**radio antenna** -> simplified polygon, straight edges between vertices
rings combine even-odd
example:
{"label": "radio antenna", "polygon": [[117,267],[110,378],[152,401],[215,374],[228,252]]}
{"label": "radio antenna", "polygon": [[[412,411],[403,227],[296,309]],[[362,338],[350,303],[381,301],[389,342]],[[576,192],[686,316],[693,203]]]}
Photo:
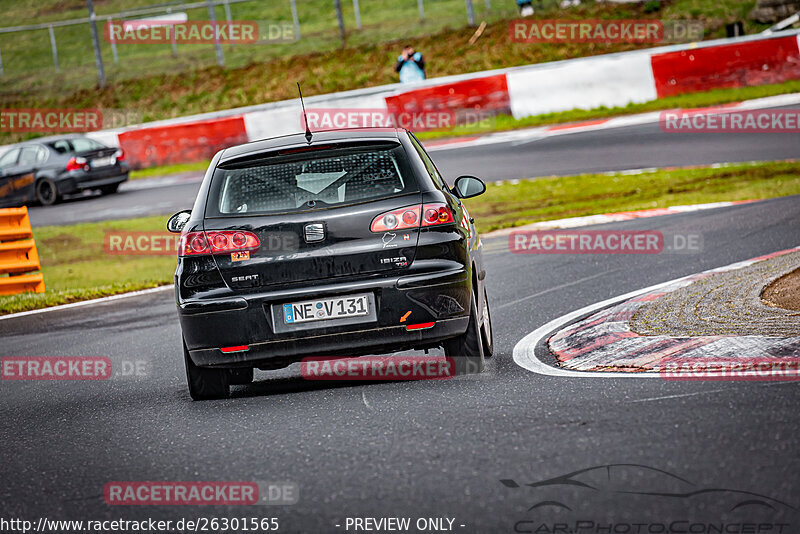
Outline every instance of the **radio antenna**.
{"label": "radio antenna", "polygon": [[299,82],[297,82],[297,86],[300,97],[301,104],[303,112],[303,116],[306,128],[305,135],[308,144],[311,144],[312,140],[312,133],[310,129],[305,108],[302,93]]}

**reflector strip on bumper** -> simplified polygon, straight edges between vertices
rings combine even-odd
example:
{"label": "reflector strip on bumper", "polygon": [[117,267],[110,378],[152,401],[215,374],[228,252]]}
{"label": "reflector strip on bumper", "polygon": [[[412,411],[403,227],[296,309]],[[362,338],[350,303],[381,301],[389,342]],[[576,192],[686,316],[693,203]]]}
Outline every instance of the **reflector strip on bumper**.
{"label": "reflector strip on bumper", "polygon": [[241,346],[224,347],[220,349],[223,353],[244,352],[249,350],[249,346],[248,345],[245,345]]}
{"label": "reflector strip on bumper", "polygon": [[430,322],[426,323],[422,323],[410,325],[407,325],[406,328],[407,331],[418,330],[432,328],[435,324],[435,322]]}

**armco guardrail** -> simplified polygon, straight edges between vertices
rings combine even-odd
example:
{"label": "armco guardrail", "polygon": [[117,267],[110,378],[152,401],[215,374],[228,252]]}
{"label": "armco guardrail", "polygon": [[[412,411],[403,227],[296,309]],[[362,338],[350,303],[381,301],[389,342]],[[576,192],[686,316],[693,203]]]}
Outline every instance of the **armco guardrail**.
{"label": "armco guardrail", "polygon": [[45,293],[44,279],[42,273],[26,274],[40,269],[40,264],[35,242],[32,237],[32,232],[27,207],[17,208],[0,209],[0,295],[9,295],[27,292]]}

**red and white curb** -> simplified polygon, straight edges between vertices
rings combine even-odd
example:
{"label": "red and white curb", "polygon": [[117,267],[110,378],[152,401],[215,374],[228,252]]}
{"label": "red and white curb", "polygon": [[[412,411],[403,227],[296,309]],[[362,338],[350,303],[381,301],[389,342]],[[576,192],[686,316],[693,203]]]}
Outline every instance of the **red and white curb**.
{"label": "red and white curb", "polygon": [[[786,338],[773,338],[762,336],[702,336],[678,338],[667,336],[641,336],[630,330],[629,321],[639,307],[658,297],[716,273],[736,270],[770,258],[798,251],[800,247],[796,247],[648,287],[590,305],[553,320],[525,336],[513,349],[513,359],[519,366],[538,374],[563,377],[638,378],[662,378],[655,363],[668,357],[672,363],[676,357],[697,358],[741,358],[743,353],[749,358],[774,357],[774,351],[788,345],[799,346],[800,337]],[[547,341],[564,367],[557,368],[544,363],[535,355],[535,348],[541,341]],[[624,369],[637,369],[638,372],[615,372],[613,368]],[[639,370],[645,366],[651,366],[654,370],[643,372]],[[588,370],[599,368],[610,369],[605,371]]]}
{"label": "red and white curb", "polygon": [[519,145],[555,136],[657,123],[661,120],[662,113],[669,111],[691,111],[693,115],[716,114],[745,110],[763,109],[800,104],[800,93],[791,93],[702,108],[694,108],[690,110],[665,110],[569,123],[522,129],[477,136],[426,142],[425,147],[427,151],[447,150],[503,143]]}

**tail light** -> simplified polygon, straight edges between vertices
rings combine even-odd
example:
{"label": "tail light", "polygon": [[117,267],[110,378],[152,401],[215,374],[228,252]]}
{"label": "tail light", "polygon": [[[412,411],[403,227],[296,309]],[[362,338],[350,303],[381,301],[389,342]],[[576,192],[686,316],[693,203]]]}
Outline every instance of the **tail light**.
{"label": "tail light", "polygon": [[395,230],[419,227],[420,213],[420,206],[412,206],[384,213],[374,218],[371,225],[371,231],[378,233]]}
{"label": "tail light", "polygon": [[115,154],[116,160],[117,162],[124,161],[125,161],[126,157],[124,150],[120,148]]}
{"label": "tail light", "polygon": [[179,247],[179,256],[218,254],[225,254],[235,252],[251,251],[259,248],[260,242],[255,234],[245,231],[210,231],[208,232],[189,232],[181,235]]}
{"label": "tail light", "polygon": [[420,206],[411,206],[390,211],[379,215],[374,218],[370,228],[372,232],[379,233],[389,231],[423,227],[449,223],[453,223],[454,219],[451,210],[443,203],[433,203]]}
{"label": "tail light", "polygon": [[66,165],[66,170],[69,171],[80,170],[82,169],[87,171],[89,167],[86,158],[72,156],[68,161]]}
{"label": "tail light", "polygon": [[438,203],[436,204],[428,204],[424,205],[423,209],[422,226],[431,226],[450,223],[454,222],[454,217],[449,207],[442,203]]}

